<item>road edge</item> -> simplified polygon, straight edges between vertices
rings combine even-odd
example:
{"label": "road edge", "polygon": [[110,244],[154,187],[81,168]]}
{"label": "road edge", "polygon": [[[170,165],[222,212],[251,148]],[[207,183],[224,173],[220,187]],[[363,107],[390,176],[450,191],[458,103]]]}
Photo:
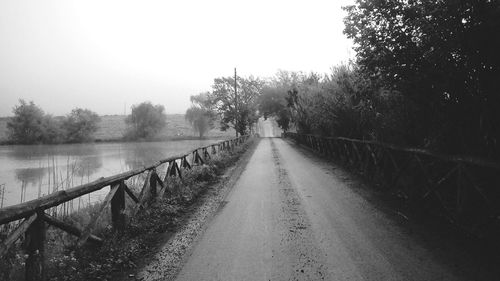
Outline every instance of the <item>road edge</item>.
{"label": "road edge", "polygon": [[208,187],[209,191],[200,198],[200,201],[182,226],[176,233],[170,233],[168,238],[150,260],[133,274],[136,280],[146,281],[165,280],[174,280],[177,276],[186,262],[192,254],[195,247],[198,243],[211,222],[219,212],[225,201],[243,172],[261,140],[260,138],[256,138],[247,149],[233,165],[225,171],[218,183]]}

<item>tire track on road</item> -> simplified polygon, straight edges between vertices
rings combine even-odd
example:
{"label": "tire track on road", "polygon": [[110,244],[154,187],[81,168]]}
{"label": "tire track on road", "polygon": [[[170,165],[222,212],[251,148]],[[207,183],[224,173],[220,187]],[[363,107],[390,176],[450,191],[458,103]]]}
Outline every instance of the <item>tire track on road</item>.
{"label": "tire track on road", "polygon": [[301,199],[298,193],[291,183],[287,171],[281,164],[281,157],[278,149],[271,138],[272,155],[279,182],[278,186],[279,190],[281,212],[278,217],[278,222],[283,225],[277,229],[282,229],[280,245],[284,252],[284,256],[289,257],[288,265],[292,270],[288,280],[327,280],[324,255],[315,242],[316,240],[311,229],[311,224],[301,203]]}

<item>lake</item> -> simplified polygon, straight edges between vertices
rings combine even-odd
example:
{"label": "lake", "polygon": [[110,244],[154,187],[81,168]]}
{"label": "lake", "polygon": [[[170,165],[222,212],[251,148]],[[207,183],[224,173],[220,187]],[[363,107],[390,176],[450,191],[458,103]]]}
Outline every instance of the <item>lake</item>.
{"label": "lake", "polygon": [[[199,147],[217,142],[217,140],[185,140],[181,141],[148,142],[126,143],[103,143],[81,144],[49,145],[17,146],[0,146],[0,206],[8,206],[34,199],[52,192],[89,182],[97,179],[148,165],[165,158],[187,152]],[[94,202],[103,198],[110,189],[105,188],[99,192],[95,192],[83,198],[87,202]]]}

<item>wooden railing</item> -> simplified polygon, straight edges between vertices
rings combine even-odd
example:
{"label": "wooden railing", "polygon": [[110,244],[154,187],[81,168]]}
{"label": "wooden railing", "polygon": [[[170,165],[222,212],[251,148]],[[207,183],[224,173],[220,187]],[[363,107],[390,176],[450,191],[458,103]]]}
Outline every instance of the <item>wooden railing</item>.
{"label": "wooden railing", "polygon": [[[44,248],[46,232],[46,224],[56,227],[78,237],[76,245],[81,246],[88,241],[97,243],[101,243],[103,239],[91,233],[105,209],[110,205],[112,226],[116,230],[123,230],[126,226],[125,209],[126,205],[125,194],[129,196],[134,204],[133,211],[130,215],[134,215],[140,208],[145,208],[148,202],[157,197],[163,196],[168,189],[167,178],[172,177],[178,177],[182,179],[183,170],[192,168],[192,166],[202,164],[221,151],[231,150],[247,141],[250,136],[243,136],[195,149],[189,153],[183,155],[167,158],[149,166],[104,178],[65,190],[59,191],[40,198],[0,209],[0,226],[23,219],[12,232],[0,244],[0,258],[2,258],[20,237],[24,234],[26,235],[26,250],[27,258],[25,264],[26,280],[43,280],[44,272]],[[48,214],[46,210],[79,197],[102,189],[110,185],[110,191],[100,205],[96,214],[83,229],[65,222]],[[136,196],[128,186],[125,181],[130,178],[142,174],[146,175],[140,194]],[[164,169],[165,173],[162,180],[158,172],[159,169]]]}
{"label": "wooden railing", "polygon": [[467,232],[476,236],[482,236],[500,232],[500,164],[494,162],[472,157],[445,155],[422,149],[403,147],[372,141],[359,140],[340,137],[324,137],[285,132],[286,136],[324,155],[342,163],[350,169],[359,173],[373,184],[388,190],[399,198],[401,203],[413,210],[425,210],[443,217],[454,225]]}

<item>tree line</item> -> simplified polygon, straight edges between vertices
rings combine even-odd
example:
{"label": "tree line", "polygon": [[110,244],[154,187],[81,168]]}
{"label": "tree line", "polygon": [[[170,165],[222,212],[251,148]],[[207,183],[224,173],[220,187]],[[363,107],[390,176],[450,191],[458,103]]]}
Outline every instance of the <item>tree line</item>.
{"label": "tree line", "polygon": [[7,121],[8,138],[10,142],[18,144],[58,143],[67,142],[83,142],[91,140],[93,134],[97,129],[97,123],[100,119],[97,114],[87,109],[75,108],[67,115],[61,118],[56,118],[46,113],[39,107],[32,102],[27,102],[21,99],[18,105],[13,108],[13,112],[14,116]]}
{"label": "tree line", "polygon": [[281,71],[269,79],[238,79],[238,92],[252,95],[247,104],[234,103],[234,79],[228,77],[215,79],[211,91],[204,94],[208,103],[207,110],[215,110],[221,117],[221,127],[226,128],[229,124],[242,134],[258,116],[273,117],[284,131],[294,130],[300,133],[347,137],[424,148],[445,153],[474,155],[491,158],[499,158],[500,120],[500,68],[500,40],[496,40],[500,31],[500,2],[484,0],[466,1],[389,1],[357,0],[354,5],[344,7],[347,13],[344,32],[354,43],[357,59],[334,67],[327,74]]}
{"label": "tree line", "polygon": [[[247,104],[233,106],[234,94],[233,86],[234,80],[230,77],[215,79],[211,91],[205,94],[211,105],[222,116],[221,123],[223,129],[229,124],[241,132],[258,116],[275,118],[282,129],[326,136],[338,136],[377,141],[428,149],[445,153],[477,155],[492,158],[499,158],[500,120],[500,51],[500,42],[497,37],[500,32],[500,2],[487,0],[455,1],[390,1],[356,0],[354,4],[343,8],[347,13],[344,32],[353,41],[356,54],[355,60],[334,67],[327,74],[280,71],[270,79],[254,79],[252,86],[258,91]],[[243,82],[238,81],[238,91],[245,91]],[[257,109],[258,115],[249,114]]]}
{"label": "tree line", "polygon": [[470,154],[493,158],[499,158],[500,116],[500,70],[500,42],[497,37],[500,32],[500,2],[485,0],[461,1],[387,1],[357,0],[355,4],[344,8],[347,12],[344,33],[353,40],[357,60],[334,67],[328,74],[289,72],[280,72],[268,82],[263,91],[261,109],[265,115],[275,115],[281,127],[286,130],[291,123],[298,132],[332,136],[339,136],[373,140],[409,146],[421,147],[446,153]]}
{"label": "tree line", "polygon": [[[38,106],[33,101],[27,102],[21,99],[18,104],[13,109],[13,117],[9,118],[7,125],[8,142],[16,144],[49,144],[72,143],[88,142],[94,140],[94,135],[98,129],[98,124],[101,119],[96,113],[88,109],[76,108],[65,116],[57,117],[47,114]],[[163,105],[154,105],[150,102],[144,102],[137,105],[132,106],[131,114],[126,117],[125,121],[127,128],[123,136],[125,140],[146,140],[154,138],[158,132],[166,126],[166,116]]]}

